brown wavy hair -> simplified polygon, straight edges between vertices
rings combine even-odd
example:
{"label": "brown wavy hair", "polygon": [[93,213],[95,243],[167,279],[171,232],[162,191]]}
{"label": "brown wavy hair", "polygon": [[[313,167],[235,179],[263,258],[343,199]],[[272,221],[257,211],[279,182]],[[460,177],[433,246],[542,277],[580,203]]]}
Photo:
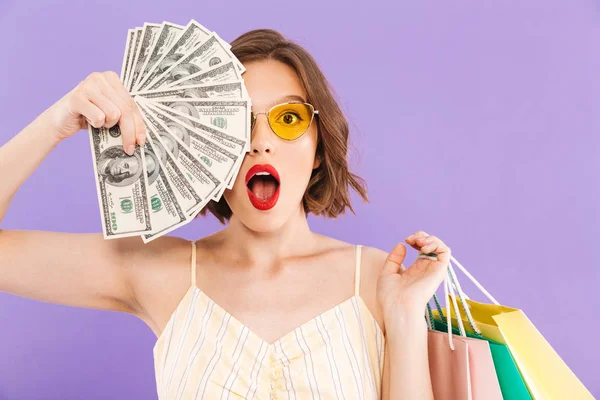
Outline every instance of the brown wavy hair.
{"label": "brown wavy hair", "polygon": [[[280,32],[270,29],[256,29],[243,34],[232,42],[231,52],[243,63],[270,59],[279,61],[291,67],[297,74],[307,94],[307,101],[320,111],[315,117],[318,130],[318,141],[315,156],[321,161],[319,167],[313,170],[302,201],[305,213],[311,213],[329,218],[334,218],[341,214],[348,208],[354,213],[350,199],[349,187],[359,194],[364,202],[368,202],[366,184],[363,179],[349,171],[347,159],[349,130],[348,123],[333,95],[330,85],[313,57],[301,46],[287,39]],[[223,195],[218,202],[212,200],[197,214],[205,216],[208,210],[223,224],[231,218],[232,212]]]}

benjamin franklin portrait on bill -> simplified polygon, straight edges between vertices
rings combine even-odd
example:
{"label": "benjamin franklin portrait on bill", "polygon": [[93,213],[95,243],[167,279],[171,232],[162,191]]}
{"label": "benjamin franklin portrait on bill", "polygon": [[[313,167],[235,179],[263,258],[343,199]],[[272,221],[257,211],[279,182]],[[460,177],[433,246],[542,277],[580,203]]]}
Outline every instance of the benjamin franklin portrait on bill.
{"label": "benjamin franklin portrait on bill", "polygon": [[125,153],[122,145],[116,145],[108,148],[101,153],[97,163],[99,176],[104,179],[105,183],[114,186],[129,186],[139,179],[143,171],[141,156],[138,150],[131,156]]}

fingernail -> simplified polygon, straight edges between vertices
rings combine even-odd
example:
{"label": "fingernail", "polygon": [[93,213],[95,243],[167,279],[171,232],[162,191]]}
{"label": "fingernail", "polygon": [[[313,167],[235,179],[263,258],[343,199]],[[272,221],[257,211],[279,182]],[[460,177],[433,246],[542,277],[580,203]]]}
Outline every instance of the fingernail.
{"label": "fingernail", "polygon": [[138,136],[138,141],[140,145],[140,146],[144,146],[146,141],[146,137],[145,134],[141,133]]}
{"label": "fingernail", "polygon": [[134,155],[133,154],[135,151],[135,146],[133,145],[129,145],[126,150],[126,153],[130,155]]}

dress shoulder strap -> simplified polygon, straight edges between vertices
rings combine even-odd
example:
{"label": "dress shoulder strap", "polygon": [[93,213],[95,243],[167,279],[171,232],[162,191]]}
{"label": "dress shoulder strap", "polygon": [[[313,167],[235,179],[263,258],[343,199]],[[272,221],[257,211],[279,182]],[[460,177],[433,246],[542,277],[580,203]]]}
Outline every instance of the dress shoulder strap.
{"label": "dress shoulder strap", "polygon": [[359,297],[360,285],[360,274],[361,268],[360,270],[361,256],[361,250],[362,246],[360,245],[356,245],[355,248],[356,257],[355,276],[355,291],[354,295]]}
{"label": "dress shoulder strap", "polygon": [[191,241],[192,250],[191,253],[191,285],[195,287],[196,285],[196,243],[195,241]]}

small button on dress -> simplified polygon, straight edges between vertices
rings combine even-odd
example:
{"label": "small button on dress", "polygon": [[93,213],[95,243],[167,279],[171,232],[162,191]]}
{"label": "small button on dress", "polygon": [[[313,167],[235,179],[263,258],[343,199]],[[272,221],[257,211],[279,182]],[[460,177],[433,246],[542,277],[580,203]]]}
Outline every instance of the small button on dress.
{"label": "small button on dress", "polygon": [[297,400],[320,399],[370,400],[380,398],[384,356],[385,336],[359,293],[361,246],[356,245],[355,291],[353,296],[314,317],[272,343],[265,341],[216,303],[196,285],[196,245],[191,241],[191,285],[170,317],[153,350],[157,392],[160,400],[233,399],[248,399],[263,400],[270,399]]}

